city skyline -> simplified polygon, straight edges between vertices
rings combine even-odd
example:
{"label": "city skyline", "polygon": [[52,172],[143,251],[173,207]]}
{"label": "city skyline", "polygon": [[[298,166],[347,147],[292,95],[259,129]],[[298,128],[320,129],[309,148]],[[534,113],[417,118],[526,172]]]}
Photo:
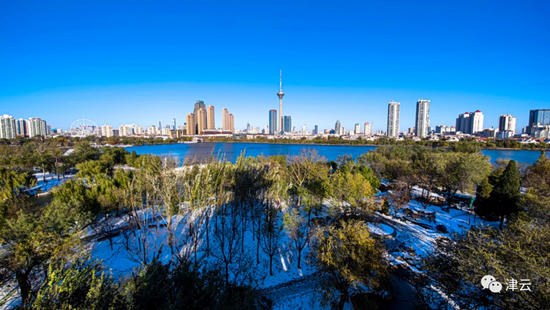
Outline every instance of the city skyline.
{"label": "city skyline", "polygon": [[[0,101],[1,113],[20,118],[41,117],[54,127],[67,129],[73,121],[84,115],[99,125],[110,124],[114,127],[130,123],[141,124],[144,128],[158,123],[169,124],[172,119],[184,120],[192,103],[199,98],[209,105],[225,107],[237,116],[236,129],[243,129],[249,121],[256,124],[258,119],[265,120],[266,111],[278,108],[275,100],[277,71],[285,70],[285,110],[278,116],[291,115],[295,123],[330,129],[338,118],[344,127],[352,129],[355,123],[374,122],[374,130],[385,130],[386,104],[390,99],[401,103],[400,128],[414,127],[416,100],[421,97],[431,99],[430,126],[453,126],[457,115],[466,111],[484,111],[486,127],[498,128],[500,115],[509,114],[517,116],[517,130],[528,125],[529,110],[550,108],[547,87],[550,83],[548,73],[549,22],[545,15],[550,5],[543,2],[499,3],[497,11],[492,3],[464,2],[450,10],[434,3],[411,6],[409,2],[375,3],[349,3],[338,7],[291,2],[292,12],[281,8],[267,9],[267,4],[232,6],[223,2],[216,5],[169,2],[165,5],[145,4],[139,6],[124,2],[91,6],[79,3],[69,6],[54,1],[32,5],[8,3],[0,14],[0,40],[6,48],[0,49]],[[418,20],[415,16],[430,15],[430,20]],[[421,41],[424,49],[409,49]],[[216,124],[222,124],[221,114],[216,113]],[[283,44],[273,44],[273,38],[281,38]],[[209,21],[200,28],[196,21]],[[396,46],[400,48],[387,50],[383,46]],[[393,23],[386,23],[387,16],[392,16]]]}

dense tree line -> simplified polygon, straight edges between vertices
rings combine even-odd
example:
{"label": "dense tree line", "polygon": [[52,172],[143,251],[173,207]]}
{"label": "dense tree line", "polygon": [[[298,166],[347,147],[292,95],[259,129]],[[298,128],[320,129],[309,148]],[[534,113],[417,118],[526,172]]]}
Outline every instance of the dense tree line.
{"label": "dense tree line", "polygon": [[456,148],[456,144],[467,144],[479,149],[506,149],[525,150],[546,149],[550,146],[545,142],[541,141],[537,144],[527,143],[529,144],[521,143],[514,139],[503,139],[487,138],[487,142],[478,142],[476,138],[462,138],[460,143],[444,139],[435,141],[424,139],[416,141],[409,137],[406,137],[402,140],[398,140],[384,136],[380,136],[375,140],[368,140],[363,137],[359,137],[354,140],[350,140],[335,136],[321,137],[317,137],[310,139],[303,137],[299,139],[269,139],[265,136],[258,136],[253,139],[238,139],[230,137],[226,138],[212,138],[205,141],[214,142],[232,142],[255,143],[297,144],[345,145],[366,146],[392,145],[403,146],[420,146],[437,148],[452,149]]}

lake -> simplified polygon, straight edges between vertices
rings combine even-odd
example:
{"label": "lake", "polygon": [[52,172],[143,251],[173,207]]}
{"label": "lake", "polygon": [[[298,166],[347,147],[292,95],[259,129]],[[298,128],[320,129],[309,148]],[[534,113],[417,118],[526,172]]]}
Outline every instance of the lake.
{"label": "lake", "polygon": [[[229,161],[234,162],[241,152],[245,151],[246,156],[255,156],[262,155],[266,156],[275,155],[297,155],[302,148],[308,148],[317,149],[320,155],[324,156],[329,160],[336,160],[338,156],[345,154],[349,154],[356,158],[360,155],[376,148],[376,146],[354,146],[332,145],[312,145],[290,144],[254,143],[216,143],[206,142],[208,143],[180,144],[172,144],[137,146],[124,148],[130,152],[135,150],[137,154],[168,155],[179,157],[196,156],[205,156],[211,154],[225,153],[225,158]],[[514,150],[483,150],[482,153],[489,156],[490,163],[494,163],[499,159],[512,159],[522,164],[529,165],[533,164],[540,156],[540,151]]]}

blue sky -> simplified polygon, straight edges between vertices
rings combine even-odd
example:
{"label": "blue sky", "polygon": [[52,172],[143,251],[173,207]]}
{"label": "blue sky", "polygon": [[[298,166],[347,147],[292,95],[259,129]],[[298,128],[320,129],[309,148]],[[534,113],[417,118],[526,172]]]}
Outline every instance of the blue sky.
{"label": "blue sky", "polygon": [[300,128],[304,123],[310,129],[316,124],[323,128],[333,127],[338,118],[348,129],[356,123],[373,122],[376,129],[386,129],[387,102],[393,100],[401,102],[401,131],[413,126],[416,100],[420,97],[431,100],[430,125],[453,125],[458,114],[479,109],[485,113],[485,127],[498,126],[498,115],[510,113],[518,118],[518,130],[527,124],[529,109],[550,108],[550,21],[550,3],[546,1],[348,1],[344,2],[263,1],[4,1],[0,6],[0,113],[12,115],[17,118],[41,117],[54,127],[68,129],[72,122],[83,115],[100,125],[134,123],[144,126],[170,122],[174,116],[179,124],[192,109],[195,99],[216,106],[217,126],[221,125],[221,108],[226,107],[234,114],[237,128],[244,128],[248,122],[259,128],[268,123],[268,110],[278,107],[278,70],[283,69],[283,114],[292,116],[294,125]]}

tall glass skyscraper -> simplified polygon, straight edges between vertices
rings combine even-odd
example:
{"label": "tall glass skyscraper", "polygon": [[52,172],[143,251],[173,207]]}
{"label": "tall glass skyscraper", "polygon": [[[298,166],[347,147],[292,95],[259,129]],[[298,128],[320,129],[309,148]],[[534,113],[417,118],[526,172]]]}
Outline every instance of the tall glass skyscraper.
{"label": "tall glass skyscraper", "polygon": [[292,126],[291,116],[284,116],[284,126],[283,131],[286,132],[291,132]]}
{"label": "tall glass skyscraper", "polygon": [[528,131],[530,134],[532,129],[535,124],[546,125],[550,125],[550,109],[539,109],[535,110],[530,110],[528,127]]}
{"label": "tall glass skyscraper", "polygon": [[277,116],[277,110],[272,109],[272,110],[269,111],[269,134],[271,134],[272,135],[277,133],[277,122],[278,124]]}

